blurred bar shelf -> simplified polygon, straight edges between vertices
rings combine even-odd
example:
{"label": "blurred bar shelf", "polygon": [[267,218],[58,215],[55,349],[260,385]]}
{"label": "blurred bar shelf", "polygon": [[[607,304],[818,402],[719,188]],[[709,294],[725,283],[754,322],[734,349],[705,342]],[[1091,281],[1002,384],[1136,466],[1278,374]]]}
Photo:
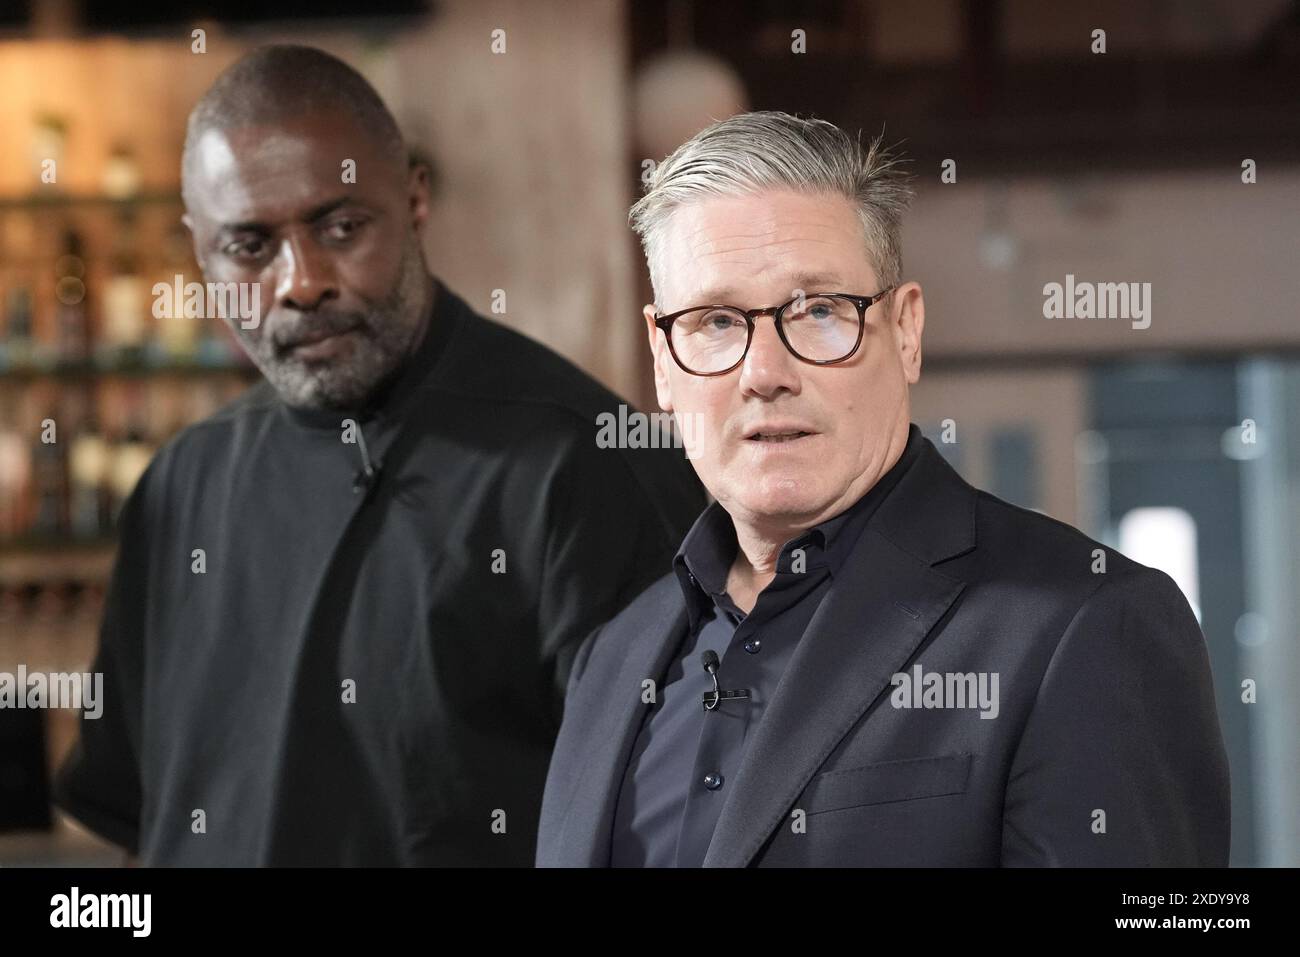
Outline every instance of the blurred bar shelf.
{"label": "blurred bar shelf", "polygon": [[53,377],[58,379],[74,381],[102,377],[140,378],[155,376],[170,376],[184,378],[214,376],[243,375],[251,377],[257,369],[249,363],[231,362],[210,365],[198,362],[171,362],[159,364],[142,361],[102,365],[93,362],[61,363],[50,366],[29,365],[0,368],[0,379],[22,382]]}
{"label": "blurred bar shelf", "polygon": [[81,583],[103,583],[108,581],[116,550],[116,541],[112,539],[84,541],[33,541],[20,539],[0,544],[0,587],[13,587],[60,581],[69,581]]}
{"label": "blurred bar shelf", "polygon": [[182,196],[176,191],[147,191],[119,197],[106,194],[73,194],[50,190],[19,196],[0,196],[0,212],[13,211],[55,211],[64,209],[102,208],[114,210],[135,206],[182,205]]}

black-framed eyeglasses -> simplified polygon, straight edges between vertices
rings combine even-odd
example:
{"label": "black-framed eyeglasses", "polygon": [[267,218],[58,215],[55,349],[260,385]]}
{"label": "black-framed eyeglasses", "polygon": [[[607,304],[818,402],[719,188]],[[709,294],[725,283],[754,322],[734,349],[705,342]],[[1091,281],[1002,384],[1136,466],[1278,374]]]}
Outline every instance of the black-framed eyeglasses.
{"label": "black-framed eyeglasses", "polygon": [[890,287],[871,297],[844,293],[822,293],[799,296],[782,305],[748,310],[720,304],[693,307],[654,318],[655,325],[664,331],[673,358],[683,371],[698,376],[715,376],[727,374],[741,365],[751,346],[757,317],[772,315],[777,333],[784,346],[798,359],[818,366],[844,362],[855,354],[863,339],[867,310],[897,287]]}

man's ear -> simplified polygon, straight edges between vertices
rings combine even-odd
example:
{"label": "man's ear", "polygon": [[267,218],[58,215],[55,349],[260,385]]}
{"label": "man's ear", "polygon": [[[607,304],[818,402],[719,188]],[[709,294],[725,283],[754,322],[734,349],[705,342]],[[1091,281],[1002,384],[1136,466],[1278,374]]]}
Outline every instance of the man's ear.
{"label": "man's ear", "polygon": [[673,361],[665,335],[655,324],[656,308],[653,304],[648,304],[643,307],[643,315],[646,319],[648,339],[653,358],[656,396],[660,408],[666,412],[673,413],[670,378],[669,377],[670,365]]}
{"label": "man's ear", "polygon": [[919,379],[922,362],[922,342],[925,313],[923,294],[920,283],[908,282],[899,286],[894,293],[892,322],[900,352],[900,357],[907,382],[914,385]]}
{"label": "man's ear", "polygon": [[422,230],[429,217],[431,190],[431,180],[429,167],[421,162],[413,162],[409,168],[408,181],[408,199],[412,225],[417,234]]}

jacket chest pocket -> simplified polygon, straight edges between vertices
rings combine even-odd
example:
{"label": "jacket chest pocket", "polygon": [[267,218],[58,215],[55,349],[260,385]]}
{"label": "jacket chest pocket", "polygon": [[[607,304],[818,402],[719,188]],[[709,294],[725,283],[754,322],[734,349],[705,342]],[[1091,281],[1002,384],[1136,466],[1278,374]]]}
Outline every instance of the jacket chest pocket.
{"label": "jacket chest pocket", "polygon": [[963,793],[966,789],[972,757],[971,753],[896,760],[847,769],[838,769],[820,773],[813,778],[794,806],[809,815],[842,809]]}

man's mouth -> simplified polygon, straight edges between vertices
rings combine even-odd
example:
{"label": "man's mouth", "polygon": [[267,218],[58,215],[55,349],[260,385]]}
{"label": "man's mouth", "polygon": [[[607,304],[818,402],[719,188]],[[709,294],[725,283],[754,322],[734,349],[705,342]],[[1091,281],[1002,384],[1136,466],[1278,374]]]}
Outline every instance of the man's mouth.
{"label": "man's mouth", "polygon": [[749,432],[745,437],[747,441],[770,443],[784,443],[796,441],[814,434],[806,430],[777,428],[765,429]]}
{"label": "man's mouth", "polygon": [[310,359],[318,356],[323,356],[331,351],[336,341],[349,334],[358,331],[358,327],[353,326],[335,330],[312,330],[280,346],[281,355],[292,355],[299,358]]}

